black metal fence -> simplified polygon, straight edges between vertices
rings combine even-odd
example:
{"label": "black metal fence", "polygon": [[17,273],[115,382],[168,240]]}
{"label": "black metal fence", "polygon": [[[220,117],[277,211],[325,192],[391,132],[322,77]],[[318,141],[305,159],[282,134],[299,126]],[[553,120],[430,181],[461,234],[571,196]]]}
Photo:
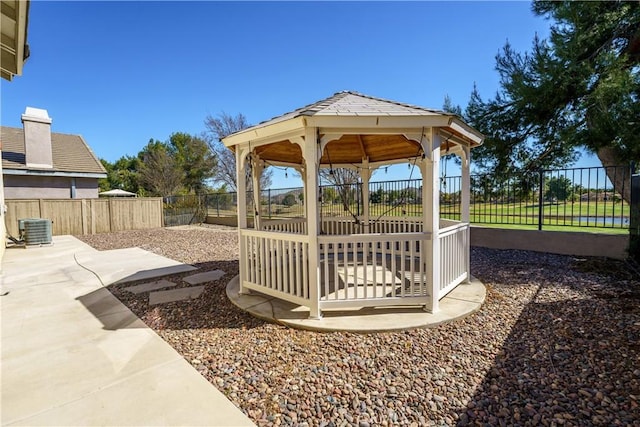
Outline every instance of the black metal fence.
{"label": "black metal fence", "polygon": [[200,195],[187,195],[185,196],[170,196],[163,198],[163,213],[165,226],[172,226],[185,225],[203,222],[206,218],[207,214],[207,210],[203,205],[204,196]]}
{"label": "black metal fence", "polygon": [[[505,177],[486,175],[471,175],[470,218],[472,223],[534,226],[540,229],[551,226],[593,227],[606,228],[628,228],[630,219],[629,196],[631,188],[631,168],[627,166],[544,170]],[[369,205],[370,217],[374,219],[385,216],[422,216],[422,179],[370,182],[369,187]],[[203,221],[206,215],[219,216],[237,216],[237,193],[214,193],[197,196],[173,196],[165,198],[165,225],[185,224]],[[247,212],[251,217],[257,212],[265,218],[303,217],[305,212],[303,187],[279,189],[269,189],[261,191],[259,200],[254,200],[252,192],[247,193]],[[322,217],[362,215],[363,210],[362,183],[344,185],[324,185],[320,187]],[[440,216],[449,219],[461,219],[461,206],[462,181],[460,176],[447,177],[443,176],[440,181]]]}
{"label": "black metal fence", "polygon": [[470,218],[473,223],[499,224],[534,225],[541,229],[547,226],[595,227],[604,228],[628,228],[630,215],[629,205],[625,200],[625,195],[630,192],[631,167],[626,166],[608,167],[572,168],[537,171],[504,178],[487,175],[475,175],[471,177],[471,200]]}

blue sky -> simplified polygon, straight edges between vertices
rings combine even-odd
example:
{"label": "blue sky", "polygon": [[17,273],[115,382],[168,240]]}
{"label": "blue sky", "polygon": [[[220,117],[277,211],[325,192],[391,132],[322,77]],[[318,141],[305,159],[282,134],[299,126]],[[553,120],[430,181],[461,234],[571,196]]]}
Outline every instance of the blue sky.
{"label": "blue sky", "polygon": [[[550,22],[532,15],[529,2],[217,2],[31,2],[28,39],[32,51],[22,76],[1,84],[1,125],[21,127],[20,116],[27,106],[47,109],[53,120],[53,132],[82,134],[98,157],[113,161],[124,155],[135,155],[151,138],[165,140],[176,131],[197,134],[205,130],[203,121],[207,115],[243,113],[254,124],[345,90],[440,109],[445,95],[464,107],[475,82],[484,98],[492,96],[498,87],[498,76],[494,70],[495,56],[507,40],[520,52],[529,48],[535,33],[546,38]],[[276,169],[272,188],[301,185],[299,180]],[[376,173],[374,180],[407,178],[406,166]],[[594,157],[582,159],[580,166],[598,165]]]}

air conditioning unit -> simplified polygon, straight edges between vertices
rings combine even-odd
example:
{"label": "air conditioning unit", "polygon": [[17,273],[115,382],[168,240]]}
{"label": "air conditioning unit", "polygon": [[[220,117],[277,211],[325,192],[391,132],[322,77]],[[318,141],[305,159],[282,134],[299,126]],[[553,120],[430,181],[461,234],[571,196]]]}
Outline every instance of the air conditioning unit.
{"label": "air conditioning unit", "polygon": [[19,231],[21,237],[27,245],[46,244],[52,243],[52,221],[48,219],[20,219],[18,222]]}

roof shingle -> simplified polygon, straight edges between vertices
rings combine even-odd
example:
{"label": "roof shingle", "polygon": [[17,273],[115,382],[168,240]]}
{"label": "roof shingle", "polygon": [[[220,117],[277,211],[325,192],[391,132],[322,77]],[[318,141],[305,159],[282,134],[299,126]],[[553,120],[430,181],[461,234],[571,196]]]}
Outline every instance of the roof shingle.
{"label": "roof shingle", "polygon": [[[98,159],[80,135],[76,135],[57,133],[51,133],[53,168],[49,170],[55,172],[106,174],[106,171]],[[2,169],[11,169],[32,170],[26,166],[25,157],[24,130],[20,128],[0,127],[0,140],[2,144]]]}
{"label": "roof shingle", "polygon": [[273,124],[293,118],[301,116],[328,115],[351,115],[355,116],[376,115],[380,116],[384,115],[388,116],[443,115],[451,116],[453,114],[442,111],[398,102],[370,96],[351,91],[341,91],[325,99],[262,122],[247,129]]}

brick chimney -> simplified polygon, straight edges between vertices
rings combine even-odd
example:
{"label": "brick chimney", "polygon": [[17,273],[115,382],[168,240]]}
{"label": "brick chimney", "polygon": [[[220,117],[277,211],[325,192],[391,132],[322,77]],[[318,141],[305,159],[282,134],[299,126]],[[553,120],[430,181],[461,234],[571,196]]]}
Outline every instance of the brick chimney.
{"label": "brick chimney", "polygon": [[49,116],[47,110],[30,107],[26,107],[25,113],[21,117],[24,129],[25,156],[26,166],[34,168],[53,168],[52,155],[51,128],[52,119]]}

